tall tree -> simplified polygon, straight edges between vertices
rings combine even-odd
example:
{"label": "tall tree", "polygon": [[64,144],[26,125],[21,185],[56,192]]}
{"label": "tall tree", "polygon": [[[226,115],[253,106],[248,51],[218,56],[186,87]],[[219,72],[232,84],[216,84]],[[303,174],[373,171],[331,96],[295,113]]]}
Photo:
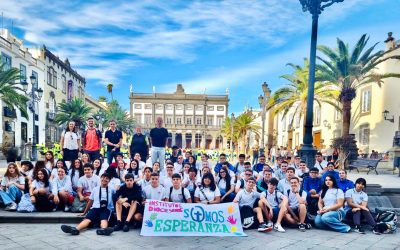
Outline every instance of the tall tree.
{"label": "tall tree", "polygon": [[221,128],[221,133],[226,140],[232,140],[233,143],[236,143],[238,138],[237,135],[235,138],[235,130],[234,123],[230,117],[226,117],[224,122]]}
{"label": "tall tree", "polygon": [[20,94],[22,93],[21,84],[19,83],[20,77],[20,73],[19,69],[15,68],[11,68],[5,71],[5,64],[0,64],[0,98],[7,106],[20,110],[21,116],[28,119],[27,104],[29,98],[24,94]]}
{"label": "tall tree", "polygon": [[366,46],[369,40],[366,34],[363,34],[350,53],[349,46],[342,41],[341,39],[337,38],[337,48],[333,49],[326,46],[319,46],[318,50],[324,54],[327,59],[320,57],[317,58],[322,62],[322,65],[317,65],[317,69],[322,73],[321,77],[325,80],[338,85],[340,91],[339,100],[342,105],[342,123],[343,121],[342,130],[343,138],[348,138],[349,134],[351,118],[351,102],[355,99],[357,89],[368,83],[375,82],[380,86],[382,82],[382,79],[393,77],[399,78],[400,74],[394,73],[390,73],[380,74],[376,72],[377,66],[383,62],[390,59],[400,59],[400,55],[389,55],[393,50],[373,52],[378,42],[368,48]]}
{"label": "tall tree", "polygon": [[134,119],[130,117],[129,113],[120,106],[116,100],[111,101],[113,102],[108,103],[108,107],[107,108],[104,112],[104,120],[103,127],[107,127],[108,122],[112,119],[116,121],[118,128],[122,131],[128,134],[130,134],[135,124],[135,120]]}
{"label": "tall tree", "polygon": [[113,98],[113,84],[111,83],[110,82],[107,86],[107,90],[108,92],[111,96],[111,100],[115,100]]}
{"label": "tall tree", "polygon": [[107,97],[103,96],[99,96],[98,98],[98,102],[106,102],[107,103],[108,102]]}
{"label": "tall tree", "polygon": [[68,102],[63,102],[58,105],[58,111],[55,117],[55,121],[60,125],[64,125],[68,123],[67,122],[71,121],[75,121],[77,127],[80,127],[88,117],[92,110],[92,108],[85,105],[84,100],[79,98],[75,98]]}
{"label": "tall tree", "polygon": [[236,131],[238,135],[238,136],[242,142],[243,148],[243,152],[248,153],[247,151],[249,147],[248,142],[248,136],[250,132],[259,135],[259,130],[261,129],[260,125],[259,125],[254,121],[255,119],[250,113],[246,112],[241,114],[235,119],[234,126],[234,131]]}
{"label": "tall tree", "polygon": [[[289,110],[294,110],[293,116],[291,117],[290,126],[292,126],[296,115],[303,117],[303,124],[305,124],[307,104],[308,85],[309,65],[308,59],[304,59],[304,65],[302,66],[296,65],[289,63],[288,66],[292,67],[294,71],[290,74],[283,75],[280,77],[288,81],[288,82],[285,86],[279,89],[271,95],[267,108],[272,109],[275,114],[283,111],[283,119],[288,115]],[[328,104],[339,110],[341,109],[337,104],[337,100],[339,93],[337,86],[332,83],[327,83],[319,81],[321,78],[320,72],[316,72],[316,81],[314,88],[314,100],[320,107],[322,103]]]}

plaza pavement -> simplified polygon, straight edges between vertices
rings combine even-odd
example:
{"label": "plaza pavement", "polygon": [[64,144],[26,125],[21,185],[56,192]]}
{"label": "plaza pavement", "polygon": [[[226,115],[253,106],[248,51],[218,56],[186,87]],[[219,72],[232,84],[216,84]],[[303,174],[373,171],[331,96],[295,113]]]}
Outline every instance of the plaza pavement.
{"label": "plaza pavement", "polygon": [[328,249],[358,249],[356,250],[369,249],[383,250],[390,249],[400,249],[400,236],[395,234],[375,235],[369,232],[364,235],[353,233],[344,234],[335,232],[312,229],[306,232],[301,232],[296,229],[289,229],[284,233],[273,232],[267,233],[259,233],[255,230],[246,231],[249,237],[144,237],[139,235],[139,230],[132,230],[128,233],[120,232],[116,232],[109,236],[97,236],[94,230],[88,230],[83,232],[78,236],[73,236],[63,233],[60,229],[60,224],[0,224],[0,249],[4,250],[9,249],[127,249],[155,249],[159,250],[166,249],[224,249],[224,248],[245,250],[246,249],[292,249],[296,250],[307,249],[317,249],[321,250]]}

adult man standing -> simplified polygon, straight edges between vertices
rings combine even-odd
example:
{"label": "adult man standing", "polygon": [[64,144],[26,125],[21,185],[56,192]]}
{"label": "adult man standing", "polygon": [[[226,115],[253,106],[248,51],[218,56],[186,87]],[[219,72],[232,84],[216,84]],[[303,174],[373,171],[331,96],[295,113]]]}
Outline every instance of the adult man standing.
{"label": "adult man standing", "polygon": [[82,146],[84,153],[88,154],[91,161],[93,161],[100,158],[100,153],[102,137],[102,133],[97,129],[95,127],[95,123],[93,117],[89,117],[87,121],[88,128],[84,132],[82,135]]}
{"label": "adult man standing", "polygon": [[162,128],[163,122],[163,121],[161,117],[157,117],[156,122],[156,127],[150,130],[150,137],[152,146],[152,150],[151,157],[152,165],[155,161],[160,163],[160,168],[162,171],[164,167],[165,155],[165,149],[168,136],[168,130],[163,127]]}
{"label": "adult man standing", "polygon": [[130,159],[134,158],[135,154],[139,153],[142,160],[145,162],[148,154],[148,143],[146,135],[142,134],[142,130],[140,126],[137,126],[135,129],[136,133],[132,136],[130,145],[129,150],[129,157]]}
{"label": "adult man standing", "polygon": [[120,148],[122,145],[122,132],[116,128],[116,121],[112,119],[109,122],[110,129],[106,131],[104,140],[107,145],[107,156],[108,164],[110,165],[115,155],[120,152]]}

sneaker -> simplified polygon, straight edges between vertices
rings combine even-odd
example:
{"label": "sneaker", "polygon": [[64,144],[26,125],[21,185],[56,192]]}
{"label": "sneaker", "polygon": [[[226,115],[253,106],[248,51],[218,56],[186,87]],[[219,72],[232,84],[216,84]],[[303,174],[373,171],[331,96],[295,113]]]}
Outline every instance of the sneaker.
{"label": "sneaker", "polygon": [[272,221],[268,221],[267,226],[267,227],[272,228],[273,226],[273,222]]}
{"label": "sneaker", "polygon": [[109,228],[101,229],[96,230],[96,234],[99,235],[103,235],[108,236],[114,231],[113,228],[109,227],[107,227]]}
{"label": "sneaker", "polygon": [[371,231],[376,235],[381,235],[381,232],[374,230]]}
{"label": "sneaker", "polygon": [[274,230],[280,232],[284,233],[285,231],[280,224],[275,224],[274,226]]}
{"label": "sneaker", "polygon": [[260,224],[258,228],[258,232],[268,232],[272,231],[272,227],[268,227],[265,223],[261,223],[263,224]]}
{"label": "sneaker", "polygon": [[17,209],[17,204],[14,202],[12,202],[12,203],[8,205],[5,209],[7,211],[16,211]]}
{"label": "sneaker", "polygon": [[312,226],[310,223],[306,223],[305,226],[306,229],[309,230],[313,227]]}
{"label": "sneaker", "polygon": [[123,223],[121,221],[117,221],[117,223],[114,227],[114,231],[118,231],[122,229],[123,227]]}
{"label": "sneaker", "polygon": [[70,207],[67,205],[65,205],[64,212],[69,212],[70,211]]}
{"label": "sneaker", "polygon": [[70,233],[72,235],[79,235],[79,230],[78,230],[74,227],[72,227],[67,225],[63,225],[62,224],[61,229],[64,233]]}
{"label": "sneaker", "polygon": [[305,224],[301,223],[297,225],[299,226],[298,227],[301,232],[305,232],[306,230]]}
{"label": "sneaker", "polygon": [[130,222],[125,222],[125,223],[122,230],[124,231],[122,232],[128,232],[130,230],[129,223]]}
{"label": "sneaker", "polygon": [[355,226],[353,230],[353,232],[355,232],[361,234],[365,234],[365,231],[359,226]]}

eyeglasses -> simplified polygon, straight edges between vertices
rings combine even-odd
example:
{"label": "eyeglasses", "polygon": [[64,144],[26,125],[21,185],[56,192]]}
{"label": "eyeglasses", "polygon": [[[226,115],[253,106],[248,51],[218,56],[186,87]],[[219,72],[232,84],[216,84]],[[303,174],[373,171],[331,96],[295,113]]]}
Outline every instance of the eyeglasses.
{"label": "eyeglasses", "polygon": [[253,174],[245,174],[245,176],[251,176]]}
{"label": "eyeglasses", "polygon": [[225,171],[220,171],[221,174],[226,173]]}

